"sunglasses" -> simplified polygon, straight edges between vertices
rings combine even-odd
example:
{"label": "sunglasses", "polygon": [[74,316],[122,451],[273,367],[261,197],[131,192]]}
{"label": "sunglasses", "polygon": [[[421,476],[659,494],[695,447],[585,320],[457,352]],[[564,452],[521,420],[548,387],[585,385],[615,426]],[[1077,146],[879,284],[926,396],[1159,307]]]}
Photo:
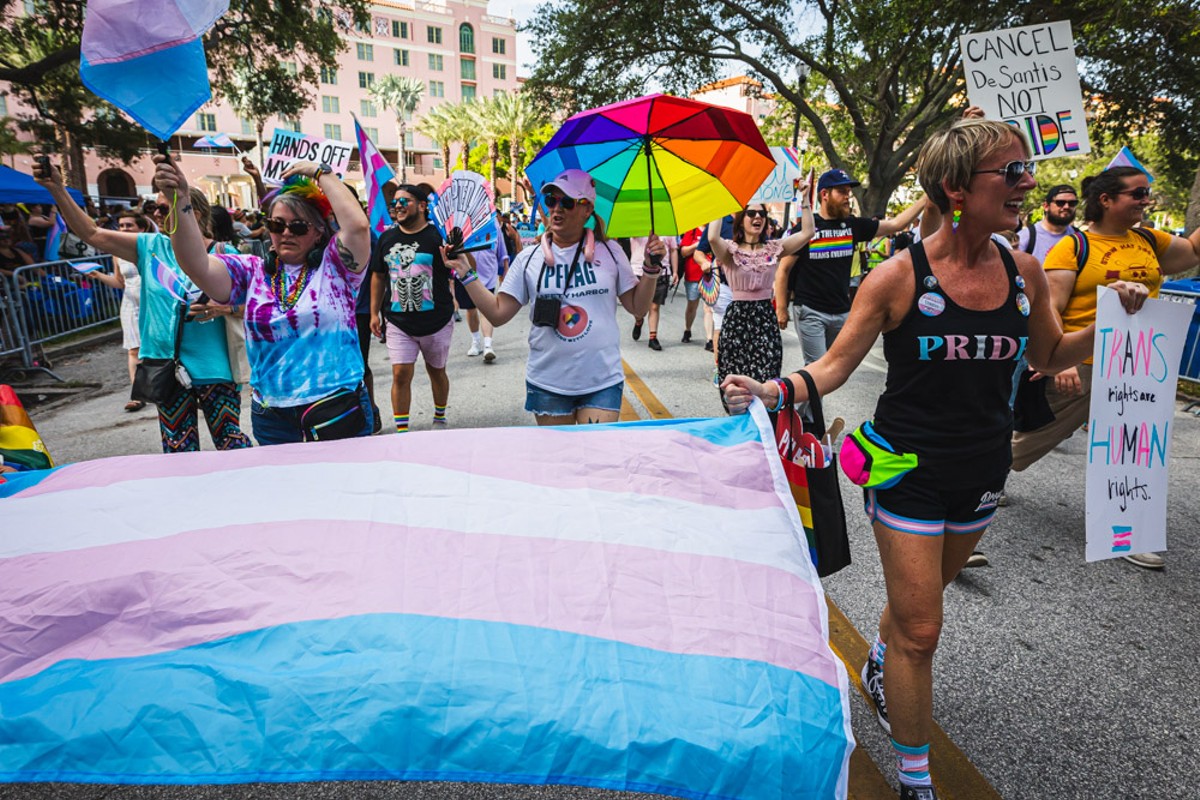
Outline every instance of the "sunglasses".
{"label": "sunglasses", "polygon": [[1053,200],[1052,203],[1057,206],[1061,208],[1073,208],[1078,206],[1078,200]]}
{"label": "sunglasses", "polygon": [[307,235],[310,231],[312,226],[307,222],[303,220],[297,219],[286,222],[280,219],[274,218],[269,218],[265,220],[265,226],[270,233],[277,234],[282,234],[285,230],[290,233],[296,236],[302,236]]}
{"label": "sunglasses", "polygon": [[393,201],[393,205],[398,208],[402,209],[406,208],[413,202],[407,198],[397,198]]}
{"label": "sunglasses", "polygon": [[1036,174],[1036,162],[1030,161],[1013,161],[1006,164],[1003,168],[986,170],[977,170],[972,172],[973,175],[982,174],[998,174],[1003,175],[1007,186],[1014,187],[1019,183],[1023,176],[1027,174],[1032,177]]}
{"label": "sunglasses", "polygon": [[1142,186],[1134,188],[1134,189],[1118,191],[1113,193],[1118,195],[1123,194],[1129,194],[1132,199],[1136,201],[1140,201],[1149,198],[1151,195],[1151,191],[1149,187]]}
{"label": "sunglasses", "polygon": [[745,217],[753,219],[756,218],[765,218],[767,214],[766,210],[756,209],[747,209],[744,213]]}
{"label": "sunglasses", "polygon": [[153,207],[153,213],[159,214],[164,216],[170,213],[171,209],[170,205],[164,204],[155,204]]}
{"label": "sunglasses", "polygon": [[549,194],[543,195],[543,203],[546,208],[551,210],[557,207],[561,206],[564,211],[572,211],[575,207],[577,203],[586,203],[587,201],[582,199],[578,200],[557,195]]}

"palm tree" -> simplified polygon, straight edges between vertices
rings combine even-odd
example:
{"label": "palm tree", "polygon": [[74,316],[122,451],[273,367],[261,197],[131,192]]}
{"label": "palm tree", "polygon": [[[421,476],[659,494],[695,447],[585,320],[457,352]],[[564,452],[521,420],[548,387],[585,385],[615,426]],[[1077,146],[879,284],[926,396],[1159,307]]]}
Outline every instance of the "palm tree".
{"label": "palm tree", "polygon": [[450,144],[454,139],[457,129],[457,122],[449,111],[451,107],[447,105],[441,105],[432,109],[417,121],[416,126],[417,131],[433,140],[436,146],[440,147],[443,159],[444,175],[447,179],[450,175]]}
{"label": "palm tree", "polygon": [[491,98],[482,100],[473,104],[479,134],[486,143],[489,168],[489,180],[495,192],[497,172],[500,150],[500,143],[504,136],[503,120],[497,114],[497,98]]}
{"label": "palm tree", "polygon": [[377,102],[385,109],[393,110],[396,115],[396,127],[398,139],[398,168],[401,183],[407,183],[407,162],[406,145],[407,121],[415,111],[425,90],[425,83],[414,78],[390,74],[383,77],[371,87],[370,92]]}
{"label": "palm tree", "polygon": [[459,143],[462,162],[464,170],[469,169],[469,161],[472,143],[480,133],[480,125],[477,113],[478,107],[475,103],[469,101],[463,103],[455,104],[445,107],[454,120],[455,124],[455,141]]}
{"label": "palm tree", "polygon": [[501,95],[495,98],[491,112],[502,139],[507,139],[509,143],[510,169],[510,179],[513,201],[517,199],[516,191],[523,168],[520,158],[521,143],[529,136],[546,123],[546,117],[531,101],[520,92]]}

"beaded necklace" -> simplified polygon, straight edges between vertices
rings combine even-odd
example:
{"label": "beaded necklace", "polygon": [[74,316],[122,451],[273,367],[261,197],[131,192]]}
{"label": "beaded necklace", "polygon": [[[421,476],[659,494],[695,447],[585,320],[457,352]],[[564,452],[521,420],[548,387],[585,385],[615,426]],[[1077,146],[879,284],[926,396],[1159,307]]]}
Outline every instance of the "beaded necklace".
{"label": "beaded necklace", "polygon": [[293,309],[308,284],[310,274],[312,270],[307,266],[302,267],[301,271],[292,285],[291,290],[285,293],[286,285],[286,270],[282,265],[278,265],[272,280],[272,289],[278,305],[285,311]]}

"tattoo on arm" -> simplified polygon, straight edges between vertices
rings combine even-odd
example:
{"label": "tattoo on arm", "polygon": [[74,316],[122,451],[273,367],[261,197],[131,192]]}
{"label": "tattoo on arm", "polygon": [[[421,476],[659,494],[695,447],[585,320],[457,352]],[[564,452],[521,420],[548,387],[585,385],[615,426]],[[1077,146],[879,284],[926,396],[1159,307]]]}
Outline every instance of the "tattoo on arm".
{"label": "tattoo on arm", "polygon": [[347,269],[352,272],[359,272],[359,266],[352,252],[342,241],[339,236],[336,241],[336,249],[341,260]]}

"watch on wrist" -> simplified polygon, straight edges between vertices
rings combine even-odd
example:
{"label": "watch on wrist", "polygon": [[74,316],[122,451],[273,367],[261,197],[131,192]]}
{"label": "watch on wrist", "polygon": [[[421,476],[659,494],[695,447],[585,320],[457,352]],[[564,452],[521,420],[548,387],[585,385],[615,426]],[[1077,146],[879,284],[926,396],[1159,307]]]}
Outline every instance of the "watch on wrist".
{"label": "watch on wrist", "polygon": [[322,174],[332,174],[333,170],[332,166],[327,163],[321,163],[317,168],[313,176],[313,180],[319,180]]}

